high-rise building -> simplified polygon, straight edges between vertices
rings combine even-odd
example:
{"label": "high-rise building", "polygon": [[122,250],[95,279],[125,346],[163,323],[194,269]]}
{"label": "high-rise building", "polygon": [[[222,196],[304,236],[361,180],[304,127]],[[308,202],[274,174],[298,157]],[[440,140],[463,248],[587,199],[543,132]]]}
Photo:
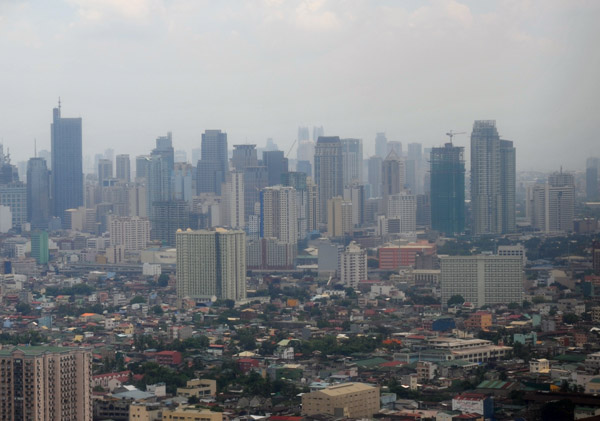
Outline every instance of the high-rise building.
{"label": "high-rise building", "polygon": [[188,163],[187,156],[187,152],[184,150],[176,150],[174,156],[174,161],[177,163]]}
{"label": "high-rise building", "polygon": [[405,192],[388,196],[387,207],[388,229],[389,233],[414,233],[416,230],[416,218],[417,202],[416,195]]}
{"label": "high-rise building", "polygon": [[414,194],[422,194],[423,190],[423,180],[422,165],[423,161],[422,150],[422,145],[419,143],[409,143],[406,162],[406,187]]}
{"label": "high-rise building", "polygon": [[318,186],[314,183],[310,177],[307,177],[307,233],[315,232],[319,232],[319,224],[321,219],[320,214],[321,209],[319,199],[319,191]]}
{"label": "high-rise building", "polygon": [[324,136],[325,136],[324,130],[323,126],[313,126],[312,139],[315,142],[317,142],[318,138]]}
{"label": "high-rise building", "polygon": [[349,185],[345,187],[344,192],[344,201],[352,203],[352,225],[356,227],[364,225],[365,219],[364,215],[365,205],[365,186],[361,184],[356,180]]}
{"label": "high-rise building", "polygon": [[31,257],[35,258],[37,264],[47,264],[49,260],[48,233],[45,231],[37,230],[32,232],[31,237]]}
{"label": "high-rise building", "polygon": [[191,203],[193,198],[195,195],[192,189],[193,171],[193,165],[183,162],[176,162],[171,178],[172,188],[173,189],[172,196],[174,200],[182,200]]}
{"label": "high-rise building", "polygon": [[297,195],[296,190],[292,187],[286,187],[278,185],[265,188],[261,193],[261,222],[260,237],[265,238],[275,238],[283,242],[296,245],[298,238]]}
{"label": "high-rise building", "polygon": [[198,163],[197,193],[208,192],[212,192],[221,195],[221,185],[225,180],[226,174],[229,169],[227,150],[227,134],[218,130],[207,130],[202,134],[201,153],[201,159]]}
{"label": "high-rise building", "polygon": [[464,299],[478,307],[497,304],[521,303],[523,299],[523,271],[522,258],[517,256],[477,255],[475,256],[447,256],[441,257],[441,279],[442,305],[446,306],[449,299],[455,295],[461,295]]}
{"label": "high-rise building", "polygon": [[315,183],[317,184],[319,191],[321,222],[327,223],[327,203],[329,199],[338,196],[343,196],[343,168],[342,145],[339,137],[323,137],[319,137],[315,149]]}
{"label": "high-rise building", "polygon": [[363,152],[362,139],[341,139],[343,167],[343,183],[344,187],[351,185],[354,182],[362,183]]}
{"label": "high-rise building", "polygon": [[393,150],[395,153],[398,157],[402,157],[403,155],[402,142],[398,141],[388,141],[387,143],[387,147],[386,156],[390,154]]}
{"label": "high-rise building", "polygon": [[240,171],[231,171],[228,174],[222,190],[222,196],[221,209],[223,214],[222,223],[225,226],[236,229],[241,229],[245,227],[245,214],[244,191],[244,173]]}
{"label": "high-rise building", "polygon": [[296,190],[296,211],[298,223],[298,238],[301,239],[305,238],[308,232],[308,202],[307,179],[307,175],[303,172],[289,172],[282,175],[282,185],[292,187]]}
{"label": "high-rise building", "polygon": [[352,241],[345,250],[340,254],[339,267],[339,271],[340,279],[345,286],[355,289],[358,288],[360,282],[368,279],[367,270],[367,252],[356,243]]}
{"label": "high-rise building", "polygon": [[368,182],[370,186],[371,197],[381,197],[381,191],[382,169],[383,159],[378,156],[373,156],[368,159]]}
{"label": "high-rise building", "polygon": [[591,157],[586,160],[586,199],[589,201],[597,201],[600,197],[599,180],[600,158]]}
{"label": "high-rise building", "polygon": [[310,136],[309,129],[307,126],[302,126],[298,127],[298,135],[297,139],[299,143],[300,142],[310,140]]}
{"label": "high-rise building", "polygon": [[218,229],[214,231],[200,230],[196,231],[188,230],[184,231],[180,230],[176,233],[177,255],[177,293],[178,297],[202,298],[206,299],[215,296],[220,299],[242,300],[246,298],[246,240],[244,231]]}
{"label": "high-rise building", "polygon": [[148,177],[149,168],[150,164],[150,155],[140,155],[136,157],[136,172],[135,176],[136,180],[145,179]]}
{"label": "high-rise building", "polygon": [[244,171],[248,167],[254,167],[258,166],[258,160],[257,156],[256,145],[252,144],[243,144],[241,145],[234,145],[234,148],[232,158],[232,164],[234,169],[238,171]]}
{"label": "high-rise building", "polygon": [[36,346],[13,346],[0,349],[0,386],[4,400],[0,408],[0,419],[5,420],[26,420],[49,421],[53,420],[76,421],[93,421],[92,396],[92,356],[90,351],[79,348]]}
{"label": "high-rise building", "polygon": [[387,216],[388,206],[389,197],[404,192],[405,180],[405,169],[404,162],[396,152],[392,149],[385,159],[382,164],[382,178],[381,182],[383,203],[382,201],[383,210]]}
{"label": "high-rise building", "polygon": [[129,182],[131,177],[130,158],[128,154],[121,154],[116,156],[116,178],[123,182]]}
{"label": "high-rise building", "polygon": [[338,196],[327,200],[327,234],[331,237],[340,237],[346,235],[351,234],[353,226],[352,219],[352,202],[345,201],[342,197]]}
{"label": "high-rise building", "polygon": [[110,216],[108,225],[110,238],[110,244],[113,246],[124,246],[125,250],[138,251],[145,249],[150,241],[150,222],[147,218],[133,217],[124,217]]}
{"label": "high-rise building", "polygon": [[575,188],[573,174],[560,172],[551,175],[545,184],[539,184],[532,186],[528,189],[526,207],[527,211],[527,215],[530,220],[533,227],[541,231],[548,233],[565,233],[573,231],[573,226],[575,199]]}
{"label": "high-rise building", "polygon": [[161,241],[163,245],[171,246],[175,245],[175,235],[178,229],[186,229],[190,227],[190,207],[188,202],[171,200],[169,201],[159,201],[153,203],[153,211],[150,218],[151,224],[151,239]]}
{"label": "high-rise building", "polygon": [[23,224],[27,222],[27,186],[22,182],[14,182],[7,184],[0,184],[0,205],[8,206],[10,208],[12,215],[12,226],[15,228],[21,228]]}
{"label": "high-rise building", "polygon": [[100,159],[98,163],[98,171],[97,169],[98,177],[98,184],[103,187],[104,181],[113,178],[113,164],[111,160],[105,159]]}
{"label": "high-rise building", "polygon": [[47,228],[50,218],[50,174],[47,168],[45,159],[41,158],[30,158],[28,162],[27,173],[27,219],[31,224],[32,228],[43,229]]}
{"label": "high-rise building", "polygon": [[376,134],[375,143],[375,156],[376,156],[382,159],[382,160],[386,158],[387,154],[387,139],[385,133],[381,132]]}
{"label": "high-rise building", "polygon": [[284,155],[283,151],[276,150],[274,151],[263,151],[263,164],[266,168],[267,172],[267,176],[268,186],[272,186],[276,185],[281,184],[281,175],[288,172],[288,159]]}
{"label": "high-rise building", "polygon": [[247,220],[251,215],[255,215],[255,208],[260,202],[260,193],[268,184],[267,168],[263,166],[256,166],[254,167],[247,167],[244,171],[244,196],[245,216]]}
{"label": "high-rise building", "polygon": [[62,118],[60,102],[59,106],[53,109],[53,121],[51,125],[52,183],[53,215],[61,217],[66,209],[76,208],[84,204],[83,195],[82,141],[82,118]]}
{"label": "high-rise building", "polygon": [[464,148],[454,146],[450,143],[446,143],[443,147],[432,148],[430,162],[430,174],[431,186],[430,191],[431,213],[431,228],[450,237],[464,232],[465,222],[465,165],[463,156]]}
{"label": "high-rise building", "polygon": [[512,232],[515,228],[515,150],[511,141],[505,141],[500,139],[494,120],[475,121],[471,137],[471,192],[472,214],[472,234],[476,236],[481,235],[498,234]]}

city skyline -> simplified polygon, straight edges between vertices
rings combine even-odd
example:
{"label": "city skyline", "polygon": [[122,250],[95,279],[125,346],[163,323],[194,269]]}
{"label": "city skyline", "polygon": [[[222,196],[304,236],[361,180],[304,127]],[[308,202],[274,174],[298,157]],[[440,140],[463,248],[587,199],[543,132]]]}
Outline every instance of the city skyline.
{"label": "city skyline", "polygon": [[[150,145],[158,134],[173,131],[176,149],[190,150],[199,146],[203,130],[218,128],[228,133],[230,144],[254,143],[262,146],[270,137],[286,152],[297,137],[297,126],[324,126],[326,135],[364,139],[364,157],[373,155],[375,132],[386,132],[389,141],[420,142],[427,146],[443,146],[447,130],[467,131],[473,120],[496,119],[502,127],[502,138],[519,139],[521,153],[532,157],[543,143],[542,158],[526,166],[524,161],[516,162],[520,169],[578,169],[587,156],[596,156],[594,102],[600,88],[594,81],[600,67],[600,53],[588,45],[600,36],[596,23],[600,8],[596,2],[544,2],[544,8],[531,3],[456,1],[354,3],[343,7],[334,1],[242,3],[238,8],[180,0],[173,2],[141,0],[133,4],[102,0],[89,3],[73,0],[51,4],[12,2],[1,7],[0,48],[7,62],[20,63],[8,69],[1,85],[7,99],[0,107],[4,122],[0,137],[13,154],[15,163],[32,157],[35,138],[39,150],[51,147],[47,129],[47,110],[61,95],[69,115],[84,117],[84,155],[93,155],[101,145],[132,156],[141,145]],[[455,138],[456,145],[467,146],[467,138]],[[165,65],[154,63],[157,55],[163,57]]]}

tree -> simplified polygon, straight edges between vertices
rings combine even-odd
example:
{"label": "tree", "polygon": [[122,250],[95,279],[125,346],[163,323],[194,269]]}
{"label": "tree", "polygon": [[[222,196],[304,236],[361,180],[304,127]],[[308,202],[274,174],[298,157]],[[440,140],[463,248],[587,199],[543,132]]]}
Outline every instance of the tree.
{"label": "tree", "polygon": [[24,315],[29,315],[31,312],[31,308],[29,304],[25,303],[18,303],[16,306],[16,311],[21,314]]}
{"label": "tree", "polygon": [[158,286],[160,287],[164,287],[168,286],[169,279],[169,275],[165,274],[161,274],[158,278]]}
{"label": "tree", "polygon": [[563,322],[566,324],[574,324],[578,322],[580,317],[573,313],[567,313],[563,315]]}
{"label": "tree", "polygon": [[461,295],[452,295],[448,300],[447,305],[450,306],[462,305],[465,301],[464,297]]}
{"label": "tree", "polygon": [[136,304],[144,304],[146,303],[146,299],[144,297],[140,296],[135,296],[130,302],[131,305]]}
{"label": "tree", "polygon": [[517,309],[520,307],[518,303],[514,302],[510,302],[512,303],[509,303],[507,307],[512,310]]}

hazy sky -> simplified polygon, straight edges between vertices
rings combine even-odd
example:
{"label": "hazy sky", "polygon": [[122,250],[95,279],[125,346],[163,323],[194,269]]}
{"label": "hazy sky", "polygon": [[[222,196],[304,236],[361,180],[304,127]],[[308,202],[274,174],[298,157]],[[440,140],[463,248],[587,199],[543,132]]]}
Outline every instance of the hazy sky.
{"label": "hazy sky", "polygon": [[[386,131],[389,140],[439,145],[446,141],[444,133],[450,129],[470,132],[474,119],[495,119],[502,136],[515,142],[518,168],[553,169],[562,164],[567,169],[583,168],[586,156],[600,156],[599,122],[600,118],[600,1],[558,0],[455,1],[451,0],[411,1],[392,0],[300,1],[285,0],[242,1],[160,0],[0,0],[0,46],[2,73],[0,80],[0,137],[17,162],[33,155],[33,138],[37,139],[39,149],[49,149],[52,110],[61,96],[64,117],[83,116],[84,155],[112,148],[118,153],[140,154],[150,152],[156,137],[172,130],[175,148],[190,151],[200,145],[200,134],[206,129],[219,128],[227,131],[230,145],[245,142],[263,145],[269,136],[286,152],[296,137],[298,125],[323,125],[327,135],[363,138],[366,157],[373,153],[375,132]],[[468,146],[468,136],[460,136],[454,143]]]}

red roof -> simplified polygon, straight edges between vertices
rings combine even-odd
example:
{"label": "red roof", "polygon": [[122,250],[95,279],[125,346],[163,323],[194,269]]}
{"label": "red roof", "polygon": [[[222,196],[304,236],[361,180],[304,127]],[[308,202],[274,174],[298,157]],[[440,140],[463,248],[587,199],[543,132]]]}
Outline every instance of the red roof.
{"label": "red roof", "polygon": [[394,367],[400,365],[406,364],[405,362],[399,361],[390,361],[388,362],[382,363],[378,366],[383,367]]}

